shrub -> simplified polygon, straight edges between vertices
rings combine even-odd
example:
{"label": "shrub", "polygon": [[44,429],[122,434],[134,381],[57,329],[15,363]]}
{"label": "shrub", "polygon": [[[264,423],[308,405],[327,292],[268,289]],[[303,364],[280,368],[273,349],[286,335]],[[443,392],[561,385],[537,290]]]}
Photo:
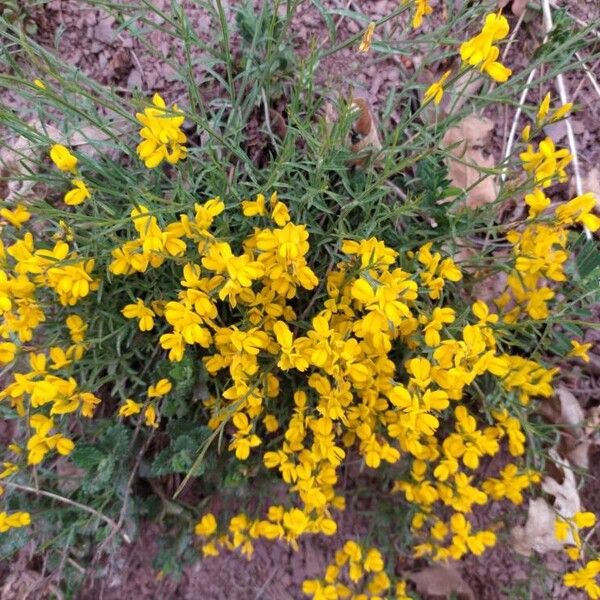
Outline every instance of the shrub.
{"label": "shrub", "polygon": [[[593,195],[584,191],[561,203],[554,182],[565,182],[573,155],[544,134],[544,125],[566,118],[572,107],[547,94],[540,106],[523,105],[525,127],[511,154],[492,167],[469,141],[466,117],[498,104],[512,105],[544,65],[543,81],[577,66],[569,57],[585,45],[587,31],[570,31],[563,17],[523,71],[512,73],[499,54],[510,33],[506,17],[468,4],[421,38],[430,50],[460,60],[427,87],[414,75],[388,102],[401,108],[399,122],[383,121],[379,130],[368,102],[351,91],[331,103],[317,87],[314,74],[322,57],[351,46],[361,53],[404,54],[407,38],[373,41],[384,23],[410,13],[415,29],[432,16],[428,2],[419,0],[370,25],[358,35],[298,60],[289,41],[295,2],[283,17],[266,5],[257,15],[244,5],[237,14],[247,61],[240,63],[229,46],[227,24],[219,3],[212,17],[222,25],[222,45],[206,45],[193,31],[182,8],[161,16],[164,28],[185,48],[186,59],[177,72],[188,91],[176,104],[161,96],[124,98],[97,84],[6,23],[3,86],[12,86],[28,104],[24,113],[1,108],[2,122],[23,140],[8,180],[20,183],[2,208],[0,361],[6,366],[1,408],[11,432],[2,473],[6,511],[0,514],[3,553],[8,556],[31,536],[58,557],[72,547],[84,558],[113,547],[133,536],[140,520],[168,514],[171,529],[192,532],[204,557],[235,549],[251,558],[255,539],[282,540],[295,547],[304,535],[335,535],[336,519],[363,480],[391,507],[395,529],[373,540],[347,540],[321,578],[304,582],[303,593],[316,598],[409,597],[406,584],[390,566],[396,551],[441,562],[482,554],[508,532],[473,515],[492,502],[523,504],[526,496],[539,496],[552,511],[558,545],[583,564],[564,576],[564,583],[597,594],[597,556],[583,542],[578,530],[594,525],[595,516],[580,507],[570,512],[544,500],[551,479],[544,469],[549,455],[569,470],[570,462],[553,454],[559,430],[541,420],[537,408],[553,396],[561,359],[586,360],[590,345],[582,342],[597,292],[598,261],[591,236],[600,226]],[[222,100],[206,105],[194,81],[192,50],[211,53]],[[251,116],[264,112],[265,152],[251,159],[245,132]],[[246,501],[243,512],[212,514],[209,498],[230,489]],[[123,27],[142,36],[150,22],[128,5],[110,4]],[[286,499],[274,504],[265,497],[283,481]],[[501,211],[511,203],[520,207],[508,223]],[[479,95],[464,98],[474,79],[483,87]],[[284,98],[287,108],[278,113],[270,102]],[[161,488],[167,475],[174,489]],[[352,483],[340,486],[342,472]]]}

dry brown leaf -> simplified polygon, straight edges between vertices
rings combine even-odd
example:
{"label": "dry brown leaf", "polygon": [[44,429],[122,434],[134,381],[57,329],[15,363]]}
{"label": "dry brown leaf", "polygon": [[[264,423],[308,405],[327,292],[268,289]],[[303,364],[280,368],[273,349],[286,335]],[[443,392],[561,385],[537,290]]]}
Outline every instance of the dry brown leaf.
{"label": "dry brown leaf", "polygon": [[455,595],[462,599],[471,600],[475,600],[474,594],[470,587],[462,578],[460,574],[456,569],[446,566],[430,566],[418,572],[407,572],[403,573],[403,577],[415,584],[418,593],[434,597],[441,597],[449,599]]}
{"label": "dry brown leaf", "polygon": [[566,545],[572,545],[574,541],[572,531],[568,532],[566,539],[562,541],[556,540],[555,526],[558,515],[566,519],[571,519],[573,515],[581,510],[581,503],[574,473],[570,467],[571,465],[561,460],[556,451],[551,450],[550,454],[556,465],[561,467],[564,475],[562,484],[550,476],[544,477],[541,486],[544,491],[554,497],[552,505],[542,498],[529,501],[528,517],[524,526],[515,526],[511,532],[514,550],[523,555],[528,556],[534,551],[541,553],[560,550]]}
{"label": "dry brown leaf", "polygon": [[442,143],[444,147],[455,146],[449,150],[453,158],[448,159],[449,176],[453,185],[467,191],[466,205],[473,209],[495,201],[497,197],[497,188],[494,176],[488,176],[481,180],[481,168],[492,168],[496,165],[492,156],[485,156],[482,149],[488,145],[491,132],[494,126],[493,122],[487,118],[471,115],[454,127],[449,129],[444,136]]}
{"label": "dry brown leaf", "polygon": [[520,554],[526,556],[530,556],[533,551],[544,553],[552,551],[557,551],[563,549],[563,543],[556,539],[555,532],[556,513],[548,503],[542,497],[529,501],[528,517],[524,526],[517,526],[513,527],[511,534],[514,550]]}
{"label": "dry brown leaf", "polygon": [[557,449],[559,455],[578,467],[587,469],[589,449],[592,443],[585,432],[585,413],[575,396],[564,386],[558,385],[555,398],[544,403],[539,412],[551,422],[560,425],[567,426],[561,433],[560,442]]}
{"label": "dry brown leaf", "polygon": [[[362,153],[368,150],[379,150],[382,148],[377,129],[377,120],[368,98],[355,92],[352,97],[352,106],[356,109],[357,115],[353,128],[353,138],[350,145],[351,150],[356,153]],[[366,162],[367,157],[354,160],[351,164],[360,166]]]}
{"label": "dry brown leaf", "polygon": [[[368,160],[368,150],[380,150],[382,147],[378,132],[378,122],[367,95],[360,91],[356,91],[351,94],[351,108],[354,112],[355,116],[351,133],[346,142],[352,152],[363,155],[350,161],[350,166],[361,166]],[[327,102],[324,107],[325,125],[328,134],[332,131],[334,124],[339,120],[339,114],[332,102]]]}

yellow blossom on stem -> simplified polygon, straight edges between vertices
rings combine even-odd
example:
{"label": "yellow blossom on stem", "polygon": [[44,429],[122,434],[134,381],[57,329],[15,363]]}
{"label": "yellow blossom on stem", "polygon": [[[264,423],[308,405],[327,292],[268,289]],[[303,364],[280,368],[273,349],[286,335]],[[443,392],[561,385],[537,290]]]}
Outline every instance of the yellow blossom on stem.
{"label": "yellow blossom on stem", "polygon": [[136,414],[140,413],[142,408],[142,404],[134,401],[131,399],[127,399],[123,405],[119,408],[118,413],[119,416],[126,417]]}
{"label": "yellow blossom on stem", "polygon": [[569,102],[560,107],[551,115],[550,120],[551,123],[559,120],[566,116],[573,108],[573,103]]}
{"label": "yellow blossom on stem", "polygon": [[429,0],[415,0],[415,13],[412,20],[412,24],[413,30],[421,26],[424,17],[432,13],[433,9],[429,4]]}
{"label": "yellow blossom on stem", "polygon": [[544,193],[542,189],[536,187],[531,194],[525,195],[525,202],[529,208],[529,218],[535,218],[540,214],[550,205],[551,201]]}
{"label": "yellow blossom on stem", "polygon": [[163,378],[153,385],[149,386],[147,392],[147,396],[150,398],[161,397],[167,394],[171,391],[172,387],[172,383],[167,379]]}
{"label": "yellow blossom on stem", "polygon": [[17,229],[21,229],[22,225],[30,219],[31,215],[23,204],[19,204],[12,210],[6,207],[0,208],[0,216],[8,222]]}
{"label": "yellow blossom on stem", "polygon": [[540,105],[537,112],[536,118],[536,122],[539,127],[549,113],[550,106],[551,95],[549,91],[545,96]]}
{"label": "yellow blossom on stem", "polygon": [[82,203],[91,196],[90,192],[84,181],[80,179],[75,179],[71,182],[74,188],[69,191],[65,194],[64,199],[65,204],[72,206],[78,205]]}
{"label": "yellow blossom on stem", "polygon": [[138,298],[135,304],[128,304],[120,311],[127,319],[137,318],[140,331],[149,331],[153,329],[154,325],[154,320],[153,318],[155,313],[150,308],[146,306],[142,300]]}
{"label": "yellow blossom on stem", "polygon": [[571,344],[572,348],[567,356],[572,357],[576,357],[581,358],[584,362],[588,363],[590,360],[588,353],[589,349],[592,347],[592,343],[581,343],[575,340],[571,340]]}
{"label": "yellow blossom on stem", "polygon": [[211,513],[206,513],[195,526],[194,531],[196,535],[201,536],[208,537],[215,533],[217,529],[217,522],[215,516]]}
{"label": "yellow blossom on stem", "polygon": [[0,512],[0,533],[3,533],[7,531],[12,528],[18,528],[30,525],[31,521],[30,514],[26,512],[16,512],[9,514],[5,512]]}
{"label": "yellow blossom on stem", "polygon": [[60,144],[54,144],[50,150],[50,157],[59,170],[66,172],[74,172],[78,163],[78,159],[64,146]]}
{"label": "yellow blossom on stem", "polygon": [[503,82],[507,80],[511,75],[512,71],[497,61],[499,54],[499,48],[492,44],[505,38],[509,32],[509,25],[507,20],[503,15],[495,14],[487,14],[481,33],[466,41],[460,46],[460,53],[462,61],[471,66],[478,67],[496,81]]}
{"label": "yellow blossom on stem", "polygon": [[425,92],[423,99],[423,104],[433,100],[436,105],[439,105],[443,97],[444,91],[443,87],[447,79],[448,79],[452,72],[450,69],[441,76],[439,80],[431,84]]}
{"label": "yellow blossom on stem", "polygon": [[147,168],[156,168],[164,159],[173,165],[187,156],[187,149],[184,145],[188,139],[181,130],[185,118],[176,104],[171,109],[167,109],[165,102],[159,94],[154,94],[151,107],[146,108],[143,113],[137,113],[136,118],[143,126],[139,133],[143,140],[137,147],[137,152]]}
{"label": "yellow blossom on stem", "polygon": [[0,342],[0,364],[7,364],[13,361],[15,357],[17,350],[17,346],[12,342]]}
{"label": "yellow blossom on stem", "polygon": [[358,51],[362,53],[367,53],[370,49],[374,32],[375,31],[376,23],[371,21],[363,34],[359,47]]}

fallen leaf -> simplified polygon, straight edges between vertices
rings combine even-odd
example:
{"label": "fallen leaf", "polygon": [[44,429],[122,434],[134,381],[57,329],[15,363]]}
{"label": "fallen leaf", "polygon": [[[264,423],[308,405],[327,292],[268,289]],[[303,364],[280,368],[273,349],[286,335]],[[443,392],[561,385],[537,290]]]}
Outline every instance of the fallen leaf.
{"label": "fallen leaf", "polygon": [[543,498],[530,500],[527,520],[524,526],[515,526],[511,531],[511,536],[513,540],[513,548],[522,555],[529,556],[534,551],[541,553],[560,550],[566,545],[574,545],[573,533],[569,530],[565,539],[561,541],[556,538],[555,526],[558,514],[565,519],[571,520],[573,515],[581,510],[581,503],[577,487],[576,479],[570,463],[566,462],[559,457],[555,450],[551,450],[550,453],[555,465],[561,469],[564,476],[561,484],[551,476],[544,477],[541,486],[543,491],[555,498],[551,504]]}
{"label": "fallen leaf", "polygon": [[[382,147],[377,130],[377,121],[369,100],[366,96],[354,93],[352,97],[352,107],[355,108],[357,116],[353,125],[351,142],[350,147],[353,152],[357,153],[362,153],[367,150],[380,150]],[[366,162],[367,156],[355,160],[350,164],[361,166]]]}
{"label": "fallen leaf", "polygon": [[488,146],[491,132],[494,126],[493,122],[487,118],[471,115],[454,127],[449,129],[444,136],[442,143],[445,147],[454,146],[448,150],[452,157],[448,159],[449,176],[454,186],[463,189],[467,194],[466,205],[473,209],[495,201],[497,197],[497,188],[494,176],[487,176],[482,180],[481,168],[494,168],[495,162],[491,155],[486,157],[483,153],[483,148]]}
{"label": "fallen leaf", "polygon": [[415,584],[418,593],[436,597],[441,597],[449,599],[457,596],[467,600],[475,600],[474,593],[467,583],[463,580],[459,572],[454,568],[447,566],[430,566],[418,572],[407,572],[403,573],[403,577]]}
{"label": "fallen leaf", "polygon": [[573,394],[564,385],[558,385],[555,397],[543,403],[539,412],[549,421],[557,425],[566,426],[561,430],[560,439],[557,449],[559,455],[578,467],[588,469],[588,456],[591,443],[585,431],[585,412]]}
{"label": "fallen leaf", "polygon": [[[346,142],[351,151],[362,156],[350,161],[350,166],[363,166],[368,159],[369,150],[380,150],[382,146],[377,129],[378,123],[367,95],[362,92],[358,91],[352,93],[350,99],[350,106],[354,113],[354,118],[351,131]],[[340,120],[340,115],[333,102],[328,101],[324,106],[325,128],[328,135],[332,134],[335,124]]]}
{"label": "fallen leaf", "polygon": [[514,526],[511,532],[512,544],[513,549],[520,554],[526,556],[530,556],[534,550],[540,553],[562,550],[564,544],[556,539],[555,532],[556,513],[544,498],[538,498],[529,501],[528,517],[524,526]]}

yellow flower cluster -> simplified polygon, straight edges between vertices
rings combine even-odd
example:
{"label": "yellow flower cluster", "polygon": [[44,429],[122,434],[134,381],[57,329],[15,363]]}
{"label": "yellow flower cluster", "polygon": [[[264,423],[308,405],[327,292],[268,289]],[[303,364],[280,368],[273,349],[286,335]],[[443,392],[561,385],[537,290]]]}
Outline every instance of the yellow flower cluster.
{"label": "yellow flower cluster", "polygon": [[172,390],[172,383],[164,377],[155,384],[149,386],[147,390],[147,395],[148,401],[145,405],[128,398],[118,411],[118,415],[122,417],[126,417],[137,414],[144,410],[144,414],[145,424],[150,427],[157,428],[159,423],[158,419],[157,404],[157,399],[166,396]]}
{"label": "yellow flower cluster", "polygon": [[571,162],[572,158],[567,149],[556,149],[554,142],[551,138],[547,137],[540,142],[537,151],[530,143],[527,150],[520,155],[525,171],[533,173],[536,184],[546,187],[552,184],[556,178],[560,182],[564,182],[568,179],[564,168]]}
{"label": "yellow flower cluster", "polygon": [[509,25],[507,19],[499,14],[488,14],[485,18],[484,25],[480,33],[462,44],[460,48],[460,55],[463,62],[473,67],[477,67],[488,74],[494,81],[506,82],[512,73],[510,69],[497,60],[500,52],[499,48],[494,44],[505,38],[509,32]]}
{"label": "yellow flower cluster", "polygon": [[187,149],[184,145],[188,139],[180,129],[186,119],[176,104],[169,110],[164,100],[159,94],[154,94],[151,107],[147,107],[143,113],[137,113],[136,118],[143,126],[139,133],[143,141],[137,146],[137,152],[147,168],[156,168],[164,159],[173,165],[187,156]]}
{"label": "yellow flower cluster", "polygon": [[[162,314],[148,308],[141,300],[124,308],[124,314],[150,329],[148,319],[161,315],[173,329],[159,337],[171,360],[181,360],[187,346],[204,348],[204,364],[212,377],[227,368],[230,385],[216,398],[204,402],[213,413],[208,425],[213,429],[229,427],[229,449],[243,462],[279,429],[279,421],[268,409],[276,407],[283,392],[280,383],[281,372],[296,372],[307,385],[293,392],[293,411],[286,426],[280,447],[263,452],[264,466],[277,470],[299,502],[297,508],[269,507],[266,519],[232,518],[226,535],[215,537],[216,521],[206,515],[195,531],[206,538],[202,551],[210,556],[223,548],[238,548],[251,556],[254,538],[282,539],[294,544],[303,533],[335,533],[336,527],[331,511],[343,509],[346,501],[336,490],[338,470],[351,448],[356,450],[370,469],[410,461],[410,477],[396,482],[394,488],[420,509],[413,521],[414,532],[425,539],[415,548],[418,555],[431,554],[435,559],[459,558],[468,551],[478,554],[495,542],[495,534],[486,530],[473,532],[465,515],[476,505],[505,498],[521,503],[523,490],[540,478],[537,474],[511,463],[499,475],[477,483],[476,474],[484,457],[496,455],[504,438],[513,457],[522,456],[526,446],[519,420],[504,408],[492,414],[496,425],[480,428],[474,415],[461,403],[467,390],[482,376],[495,377],[501,389],[527,403],[532,396],[550,397],[553,372],[528,359],[498,352],[494,331],[500,320],[481,300],[472,306],[472,319],[457,326],[455,309],[441,304],[447,284],[460,281],[463,275],[453,260],[433,251],[431,243],[403,256],[377,239],[342,242],[341,250],[345,258],[326,276],[327,297],[303,334],[294,333],[290,326],[297,318],[290,303],[300,289],[313,290],[319,282],[305,259],[309,250],[307,228],[292,223],[286,206],[273,194],[269,214],[263,194],[241,204],[247,218],[270,218],[277,227],[257,227],[243,242],[244,253],[236,255],[228,243],[213,236],[213,219],[224,210],[218,198],[197,206],[194,218],[184,215],[166,229],[177,231],[177,239],[195,244],[201,257],[182,266],[181,290],[176,300],[162,300]],[[165,234],[145,211],[145,227],[136,227],[141,248],[150,230],[156,240]],[[399,347],[409,352],[399,371],[392,357]],[[140,405],[128,399],[119,414],[140,413]],[[454,414],[454,430],[441,431],[440,420]],[[453,509],[447,522],[435,516],[439,506]],[[217,315],[240,314],[232,325],[223,324]]]}
{"label": "yellow flower cluster", "polygon": [[596,580],[596,578],[600,572],[600,560],[595,559],[587,562],[585,566],[574,571],[566,573],[563,577],[564,586],[578,588],[584,590],[592,600],[598,600],[600,597],[600,586]]}
{"label": "yellow flower cluster", "polygon": [[203,539],[202,551],[205,556],[217,556],[221,549],[238,550],[248,558],[252,557],[254,550],[253,540],[260,538],[271,540],[281,539],[289,543],[293,548],[298,549],[297,540],[301,535],[310,534],[318,534],[333,535],[336,530],[336,523],[331,518],[323,517],[312,520],[302,511],[297,508],[286,509],[280,505],[271,505],[268,510],[266,519],[251,519],[242,513],[230,518],[226,534],[216,536],[217,524],[215,516],[211,513],[206,513],[195,526],[195,534]]}
{"label": "yellow flower cluster", "polygon": [[310,579],[303,581],[302,591],[314,600],[334,600],[348,598],[355,600],[376,600],[393,597],[397,600],[404,600],[410,598],[405,592],[405,582],[399,581],[396,587],[394,596],[390,596],[392,583],[385,571],[385,565],[383,557],[377,548],[365,548],[353,540],[348,540],[335,554],[335,560],[326,567],[323,579]]}
{"label": "yellow flower cluster", "polygon": [[[39,347],[40,326],[47,321],[47,307],[57,306],[70,307],[76,305],[99,287],[99,281],[92,276],[94,259],[84,260],[63,241],[56,242],[52,248],[37,248],[32,233],[26,232],[9,246],[0,241],[0,336],[4,341],[0,342],[0,364],[12,363],[20,357],[19,368],[13,368],[4,387],[0,392],[0,401],[6,400],[19,416],[26,421],[29,435],[26,445],[27,465],[38,465],[52,451],[64,456],[71,454],[75,442],[59,431],[57,417],[79,411],[82,417],[91,418],[100,399],[92,393],[79,389],[77,382],[69,373],[72,365],[83,357],[86,348],[85,339],[88,324],[76,313],[67,314],[62,323],[71,342],[66,348],[52,345]],[[29,524],[29,513],[0,514],[0,532]],[[22,205],[13,211],[3,210],[2,216],[18,232],[29,218],[29,213]],[[53,147],[53,158],[55,163],[64,170],[75,168],[76,159],[65,149]],[[18,471],[18,466],[4,461],[4,469],[0,475],[0,479],[9,477]],[[11,443],[9,449],[18,455],[23,454],[23,448]],[[3,239],[8,242],[9,237],[3,229]],[[54,320],[56,316],[53,311],[49,318]]]}

